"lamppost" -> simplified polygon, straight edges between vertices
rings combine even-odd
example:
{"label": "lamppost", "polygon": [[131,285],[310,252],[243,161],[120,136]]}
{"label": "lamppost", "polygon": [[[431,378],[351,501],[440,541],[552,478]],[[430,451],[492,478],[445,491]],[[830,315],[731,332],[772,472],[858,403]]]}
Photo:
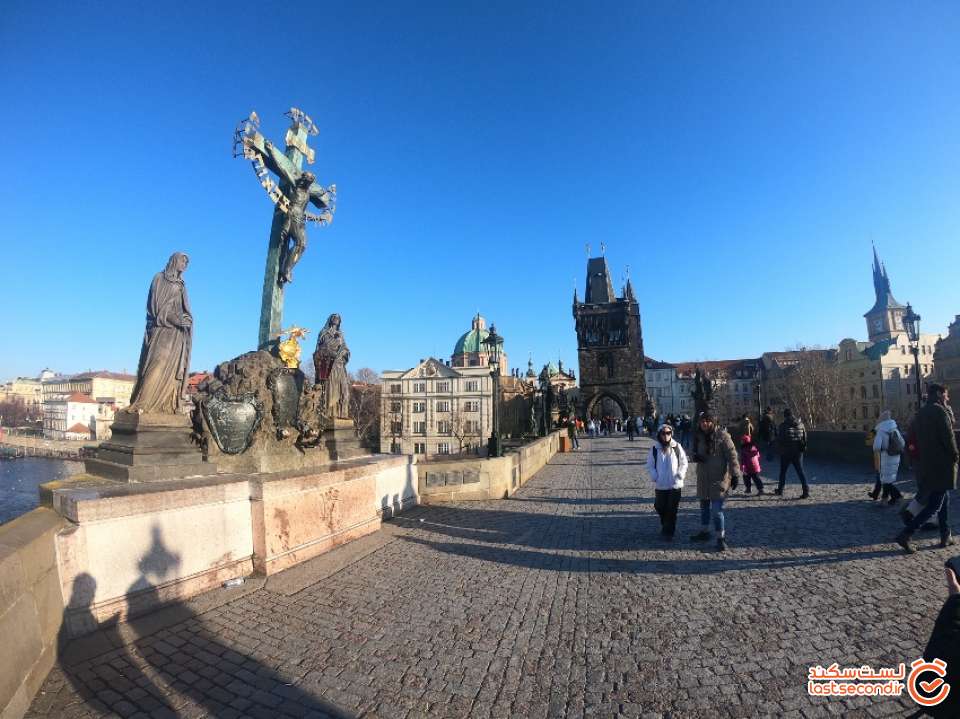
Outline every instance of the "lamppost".
{"label": "lamppost", "polygon": [[919,357],[920,349],[919,345],[920,337],[919,326],[921,317],[914,312],[910,303],[908,303],[906,313],[903,318],[903,322],[907,333],[908,339],[912,344],[911,351],[914,356],[915,362],[916,391],[918,410],[920,409],[922,392]]}
{"label": "lamppost", "polygon": [[487,348],[488,356],[488,363],[493,385],[492,418],[492,431],[488,443],[488,457],[500,457],[502,453],[500,430],[499,404],[500,386],[500,366],[503,338],[496,334],[495,325],[491,324],[489,334],[481,343]]}

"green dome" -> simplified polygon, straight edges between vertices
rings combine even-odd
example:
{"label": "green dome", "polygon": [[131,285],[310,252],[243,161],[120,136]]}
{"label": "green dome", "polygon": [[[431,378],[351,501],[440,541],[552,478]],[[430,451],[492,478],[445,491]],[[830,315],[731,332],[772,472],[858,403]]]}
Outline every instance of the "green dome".
{"label": "green dome", "polygon": [[552,376],[557,375],[559,371],[557,366],[552,361],[547,364],[549,374]]}
{"label": "green dome", "polygon": [[482,342],[489,336],[489,332],[485,329],[472,329],[461,336],[456,343],[453,353],[454,356],[471,353],[488,352],[487,348],[482,345]]}

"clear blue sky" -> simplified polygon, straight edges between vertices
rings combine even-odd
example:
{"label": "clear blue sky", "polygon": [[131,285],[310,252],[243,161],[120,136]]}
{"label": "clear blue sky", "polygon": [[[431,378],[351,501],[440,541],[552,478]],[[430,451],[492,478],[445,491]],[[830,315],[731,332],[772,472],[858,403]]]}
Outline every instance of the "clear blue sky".
{"label": "clear blue sky", "polygon": [[497,323],[514,366],[559,356],[574,366],[576,345],[570,309],[574,279],[583,293],[586,245],[605,243],[616,281],[628,265],[640,300],[647,354],[672,361],[757,355],[798,343],[829,345],[866,334],[862,314],[873,304],[869,244],[876,241],[899,301],[912,301],[928,329],[942,331],[960,308],[960,4],[953,2],[740,2],[172,3],[28,2],[6,2],[0,21],[0,94],[4,136],[0,204],[3,280],[0,284],[0,379],[41,370],[135,369],[143,330],[145,296],[151,278],[175,249],[192,256],[186,277],[195,315],[194,369],[205,369],[254,347],[271,206],[247,162],[231,158],[231,134],[238,121],[256,109],[265,134],[279,142],[286,128],[285,109],[296,104],[317,120],[317,179],[339,186],[338,212],[330,228],[309,227],[310,244],[288,292],[285,321],[318,330],[330,311],[342,312],[354,368],[405,368],[427,355],[447,356],[477,309]]}

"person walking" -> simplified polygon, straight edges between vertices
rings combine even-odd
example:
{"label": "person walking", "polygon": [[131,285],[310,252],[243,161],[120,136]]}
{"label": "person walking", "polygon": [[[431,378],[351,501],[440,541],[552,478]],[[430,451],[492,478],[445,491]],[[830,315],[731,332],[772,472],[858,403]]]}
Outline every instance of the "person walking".
{"label": "person walking", "polygon": [[625,427],[628,441],[634,441],[635,428],[636,426],[633,416],[628,416],[625,421]]}
{"label": "person walking", "polygon": [[905,441],[890,411],[886,410],[880,414],[875,430],[873,448],[876,468],[877,466],[879,487],[875,486],[874,491],[869,495],[875,500],[882,495],[882,499],[888,499],[888,505],[895,505],[903,495],[894,484],[896,480],[901,458],[905,445]]}
{"label": "person walking", "polygon": [[654,507],[660,517],[661,525],[661,535],[668,540],[672,540],[675,532],[677,515],[684,480],[689,462],[686,454],[673,437],[673,429],[666,424],[657,435],[657,441],[652,445],[647,462],[647,468],[655,487],[655,498]]}
{"label": "person walking", "polygon": [[568,418],[566,425],[567,436],[571,440],[572,448],[573,450],[579,449],[579,441],[577,435],[576,420],[572,418]]}
{"label": "person walking", "polygon": [[933,515],[937,513],[940,530],[940,547],[946,547],[955,544],[950,532],[949,513],[950,491],[956,488],[958,450],[950,416],[946,409],[949,398],[947,389],[940,384],[930,384],[928,388],[927,401],[918,413],[915,422],[919,460],[917,471],[918,495],[925,495],[925,506],[906,526],[894,540],[908,553],[916,551],[910,543],[911,536]]}
{"label": "person walking", "polygon": [[681,416],[680,423],[680,440],[681,446],[685,449],[690,449],[690,439],[692,422],[688,415],[685,414]]}
{"label": "person walking", "polygon": [[[944,570],[947,590],[947,598],[936,619],[930,637],[923,653],[923,659],[929,662],[938,659],[946,663],[946,673],[943,680],[951,689],[944,701],[934,706],[926,708],[922,713],[932,717],[948,719],[960,716],[960,692],[955,691],[960,685],[960,577],[956,574],[960,566],[960,557],[955,557],[946,561]],[[934,681],[938,678],[931,673],[924,679],[924,673],[917,677],[919,681]]]}
{"label": "person walking", "polygon": [[759,437],[764,446],[765,454],[765,459],[769,462],[773,460],[774,450],[774,445],[776,438],[776,423],[772,408],[768,406],[760,420],[759,429]]}
{"label": "person walking", "polygon": [[590,418],[588,422],[588,433],[591,438],[596,435],[596,425],[594,419]]}
{"label": "person walking", "polygon": [[778,487],[773,493],[777,495],[783,494],[787,471],[790,466],[794,468],[800,480],[802,488],[800,499],[805,499],[809,497],[809,487],[803,469],[803,456],[806,450],[807,440],[806,430],[800,418],[794,416],[791,409],[787,408],[783,411],[784,419],[777,432],[779,442],[780,458],[780,467]]}
{"label": "person walking", "polygon": [[692,461],[697,464],[697,494],[700,501],[702,530],[691,537],[691,541],[699,542],[711,539],[710,520],[712,514],[714,527],[717,533],[717,551],[724,551],[728,548],[725,531],[724,501],[730,489],[736,489],[740,476],[740,464],[736,448],[728,433],[717,426],[715,417],[708,411],[701,414],[698,420],[698,428],[693,437]]}
{"label": "person walking", "polygon": [[751,481],[756,484],[758,496],[764,494],[763,484],[760,475],[761,470],[760,457],[760,450],[749,434],[745,434],[741,437],[740,446],[740,454],[741,472],[744,478],[745,490],[747,494],[751,494]]}

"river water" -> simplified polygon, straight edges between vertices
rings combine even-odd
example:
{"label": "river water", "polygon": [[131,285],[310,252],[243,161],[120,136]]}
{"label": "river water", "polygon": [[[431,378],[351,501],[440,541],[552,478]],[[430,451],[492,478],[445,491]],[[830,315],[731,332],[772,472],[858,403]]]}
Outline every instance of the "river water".
{"label": "river water", "polygon": [[83,471],[83,462],[41,458],[20,458],[0,461],[0,525],[37,507],[39,502],[38,488],[40,484],[69,476]]}

